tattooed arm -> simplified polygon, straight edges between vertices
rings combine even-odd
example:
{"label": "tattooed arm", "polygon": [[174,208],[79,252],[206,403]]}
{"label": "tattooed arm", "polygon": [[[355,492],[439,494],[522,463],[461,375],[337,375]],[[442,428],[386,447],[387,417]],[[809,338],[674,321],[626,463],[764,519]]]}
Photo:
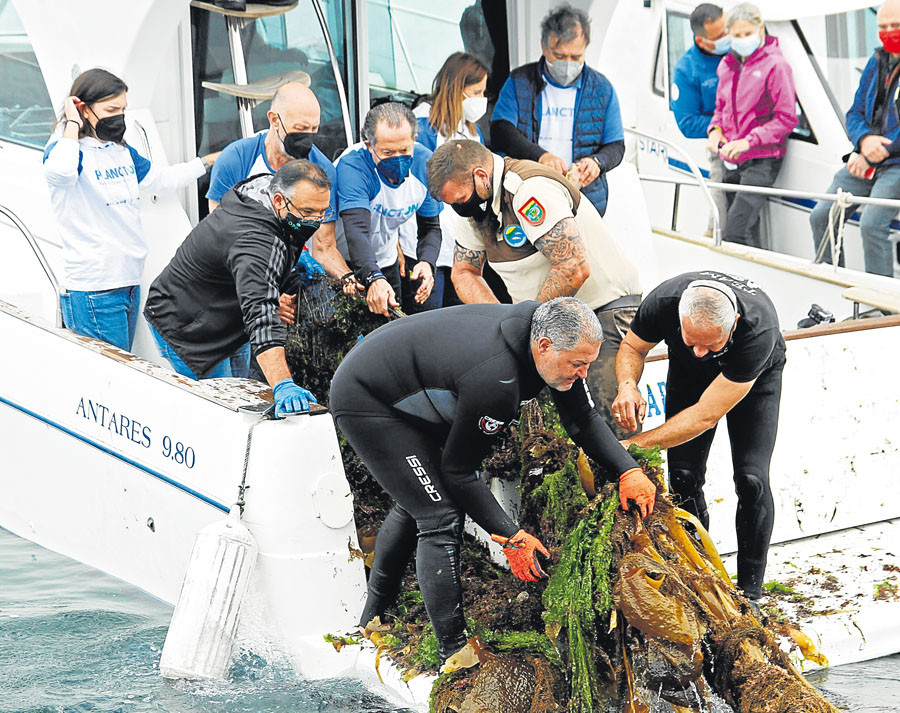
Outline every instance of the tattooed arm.
{"label": "tattooed arm", "polygon": [[540,289],[536,299],[541,302],[563,296],[574,296],[590,274],[585,247],[582,241],[574,218],[565,218],[557,223],[550,231],[535,241],[535,247],[549,260],[551,267]]}
{"label": "tattooed arm", "polygon": [[499,301],[483,278],[483,267],[486,261],[486,252],[465,248],[456,242],[454,253],[454,260],[451,272],[451,280],[461,301],[466,304],[475,303],[498,303]]}

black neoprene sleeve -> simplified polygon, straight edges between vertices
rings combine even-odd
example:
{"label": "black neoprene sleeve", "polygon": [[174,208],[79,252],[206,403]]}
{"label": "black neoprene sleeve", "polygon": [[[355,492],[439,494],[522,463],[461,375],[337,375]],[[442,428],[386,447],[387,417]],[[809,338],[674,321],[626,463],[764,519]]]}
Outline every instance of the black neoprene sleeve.
{"label": "black neoprene sleeve", "polygon": [[373,272],[379,270],[371,242],[371,215],[369,210],[365,208],[352,208],[341,212],[340,216],[343,222],[350,260],[350,265],[354,270],[357,278],[364,284],[367,276]]}
{"label": "black neoprene sleeve", "polygon": [[536,144],[530,141],[510,122],[503,120],[492,121],[490,126],[493,151],[506,154],[513,157],[538,161],[546,151]]}
{"label": "black neoprene sleeve", "polygon": [[604,145],[594,154],[598,159],[602,172],[608,172],[620,164],[624,156],[625,148],[625,141],[615,141]]}
{"label": "black neoprene sleeve", "polygon": [[417,251],[417,260],[429,263],[434,269],[441,245],[442,239],[442,234],[439,215],[428,217],[421,216],[417,214],[416,217],[418,236]]}
{"label": "black neoprene sleeve", "polygon": [[562,424],[573,441],[582,448],[588,456],[607,468],[616,478],[625,472],[639,466],[618,441],[612,431],[588,401],[582,380],[577,380],[570,390],[563,392],[552,389],[550,391],[559,413]]}

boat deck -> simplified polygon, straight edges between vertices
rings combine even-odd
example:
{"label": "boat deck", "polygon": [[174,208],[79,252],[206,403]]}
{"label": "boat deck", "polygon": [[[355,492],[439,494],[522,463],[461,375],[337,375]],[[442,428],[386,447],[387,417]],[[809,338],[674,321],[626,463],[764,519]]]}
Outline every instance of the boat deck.
{"label": "boat deck", "polygon": [[[827,658],[827,665],[836,666],[896,654],[900,637],[900,518],[885,521],[776,545],[770,548],[766,575],[767,583],[775,583],[774,591],[760,601],[764,612],[776,620],[775,627],[796,626],[809,637],[817,650]],[[808,671],[819,667],[818,663],[803,659],[798,647],[785,640],[785,645],[792,647],[791,656],[799,670]],[[736,562],[733,554],[723,559],[730,574],[736,571]]]}

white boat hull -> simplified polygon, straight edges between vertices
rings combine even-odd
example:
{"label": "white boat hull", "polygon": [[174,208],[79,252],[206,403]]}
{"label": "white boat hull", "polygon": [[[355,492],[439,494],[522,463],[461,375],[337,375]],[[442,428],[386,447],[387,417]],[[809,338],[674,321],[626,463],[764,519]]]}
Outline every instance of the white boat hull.
{"label": "white boat hull", "polygon": [[[42,325],[0,303],[0,333],[7,348],[0,355],[0,427],[5,463],[0,476],[0,527],[129,582],[171,605],[177,599],[195,535],[202,527],[222,517],[236,497],[243,473],[249,428],[261,418],[237,407],[266,405],[259,395],[265,387],[242,380],[194,382],[102,343]],[[355,623],[366,591],[362,564],[348,561],[348,546],[356,546],[351,494],[345,480],[332,419],[327,414],[261,422],[254,431],[248,467],[245,519],[260,547],[256,578],[271,635],[285,643],[298,672],[310,678],[338,676],[353,669],[352,651],[339,654],[321,638],[327,632],[349,630]]]}

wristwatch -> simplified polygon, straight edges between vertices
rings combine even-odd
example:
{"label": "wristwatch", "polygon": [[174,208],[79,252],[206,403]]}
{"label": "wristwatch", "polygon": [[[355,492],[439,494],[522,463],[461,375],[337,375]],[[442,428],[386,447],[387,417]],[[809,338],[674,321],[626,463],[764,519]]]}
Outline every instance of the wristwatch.
{"label": "wristwatch", "polygon": [[366,276],[365,281],[367,290],[375,281],[380,280],[385,280],[387,279],[380,270],[376,270],[371,272]]}

